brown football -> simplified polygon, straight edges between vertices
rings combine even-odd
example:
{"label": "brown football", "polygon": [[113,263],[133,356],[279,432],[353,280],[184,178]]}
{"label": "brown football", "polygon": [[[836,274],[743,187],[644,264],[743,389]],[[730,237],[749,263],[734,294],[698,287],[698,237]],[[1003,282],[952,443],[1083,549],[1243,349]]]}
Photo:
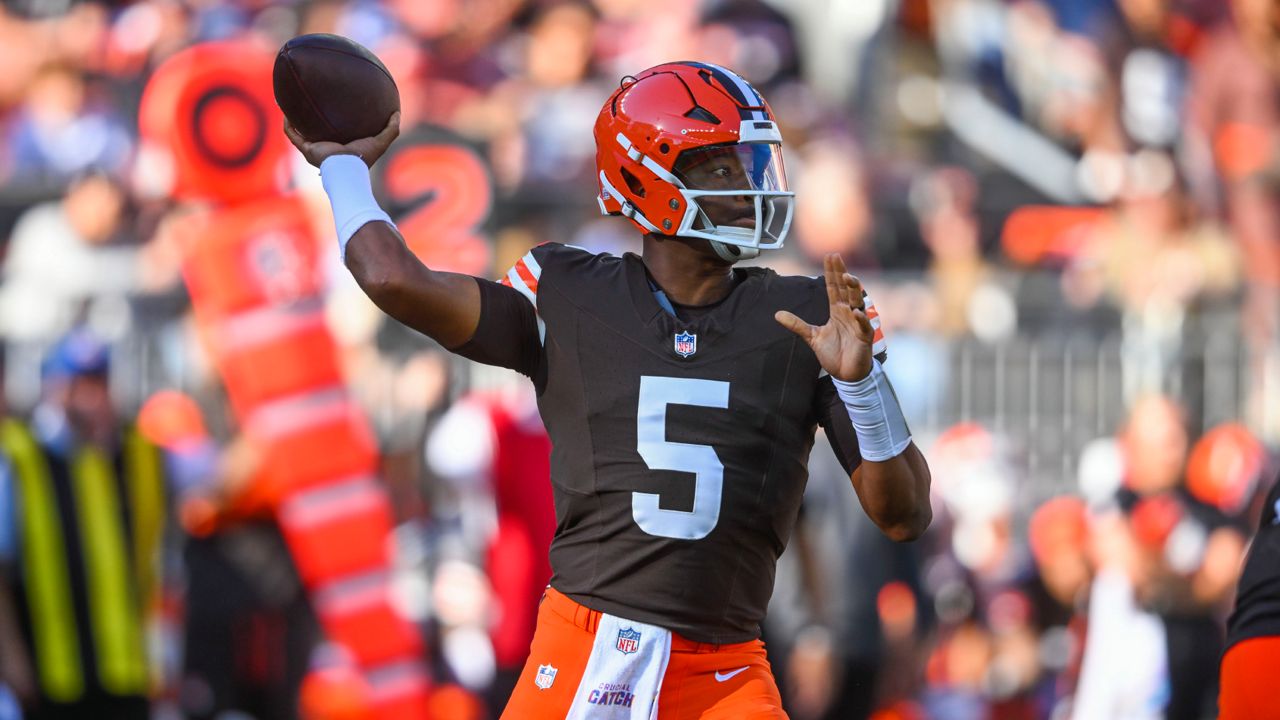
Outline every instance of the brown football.
{"label": "brown football", "polygon": [[400,108],[398,89],[392,76],[380,60],[369,50],[347,38],[333,34],[318,33],[298,36],[285,43],[278,52],[273,69],[273,85],[276,102],[292,125],[309,141],[330,141],[344,143],[375,135],[385,127],[391,115]]}

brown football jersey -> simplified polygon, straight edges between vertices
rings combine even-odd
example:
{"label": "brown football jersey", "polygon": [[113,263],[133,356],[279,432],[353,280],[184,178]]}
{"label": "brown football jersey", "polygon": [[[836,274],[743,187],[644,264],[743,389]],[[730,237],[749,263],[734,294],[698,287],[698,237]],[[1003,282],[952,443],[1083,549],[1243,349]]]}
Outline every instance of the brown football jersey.
{"label": "brown football jersey", "polygon": [[[807,477],[806,467],[817,424],[823,424],[847,472],[861,462],[851,421],[808,344],[774,321],[777,310],[789,310],[814,325],[827,322],[828,302],[822,278],[783,277],[766,268],[735,268],[736,285],[725,299],[708,308],[666,308],[639,256],[596,255],[567,245],[546,244],[531,250],[499,284],[481,280],[482,312],[476,336],[455,351],[474,360],[516,369],[534,379],[542,417],[553,444],[551,467],[557,526],[551,549],[552,586],[590,608],[667,628],[695,641],[725,644],[756,639],[772,591],[775,565],[793,530]],[[884,352],[879,331],[876,352]]]}

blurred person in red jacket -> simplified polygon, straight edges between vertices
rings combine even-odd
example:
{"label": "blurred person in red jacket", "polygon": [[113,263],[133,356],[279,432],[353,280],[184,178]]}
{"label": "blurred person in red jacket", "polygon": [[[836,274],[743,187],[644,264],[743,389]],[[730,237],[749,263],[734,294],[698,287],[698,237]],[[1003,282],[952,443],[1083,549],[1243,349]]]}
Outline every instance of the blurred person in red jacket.
{"label": "blurred person in red jacket", "polygon": [[473,393],[458,400],[442,418],[426,444],[427,465],[451,485],[457,497],[465,538],[475,544],[475,559],[484,569],[493,592],[493,620],[488,629],[496,672],[490,699],[495,708],[504,706],[525,663],[534,632],[538,602],[552,574],[547,552],[556,526],[549,481],[550,441],[539,417],[532,392],[520,384],[503,392]]}

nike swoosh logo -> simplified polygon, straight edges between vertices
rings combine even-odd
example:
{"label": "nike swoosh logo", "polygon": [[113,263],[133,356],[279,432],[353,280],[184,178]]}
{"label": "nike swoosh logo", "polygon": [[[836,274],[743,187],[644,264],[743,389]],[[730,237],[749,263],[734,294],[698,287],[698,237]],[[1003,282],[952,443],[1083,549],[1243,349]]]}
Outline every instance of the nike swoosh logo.
{"label": "nike swoosh logo", "polygon": [[750,666],[745,666],[726,673],[715,672],[715,678],[717,682],[724,682],[748,670]]}

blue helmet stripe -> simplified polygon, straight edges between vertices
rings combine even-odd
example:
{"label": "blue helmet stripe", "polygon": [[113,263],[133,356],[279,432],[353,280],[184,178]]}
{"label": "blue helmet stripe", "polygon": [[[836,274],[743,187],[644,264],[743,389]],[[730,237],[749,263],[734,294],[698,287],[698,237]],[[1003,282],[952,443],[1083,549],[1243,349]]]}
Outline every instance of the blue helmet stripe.
{"label": "blue helmet stripe", "polygon": [[712,75],[741,107],[740,112],[743,119],[765,119],[763,112],[746,109],[765,105],[763,99],[748,82],[732,71],[717,65],[699,62],[688,62],[684,64],[709,71]]}

